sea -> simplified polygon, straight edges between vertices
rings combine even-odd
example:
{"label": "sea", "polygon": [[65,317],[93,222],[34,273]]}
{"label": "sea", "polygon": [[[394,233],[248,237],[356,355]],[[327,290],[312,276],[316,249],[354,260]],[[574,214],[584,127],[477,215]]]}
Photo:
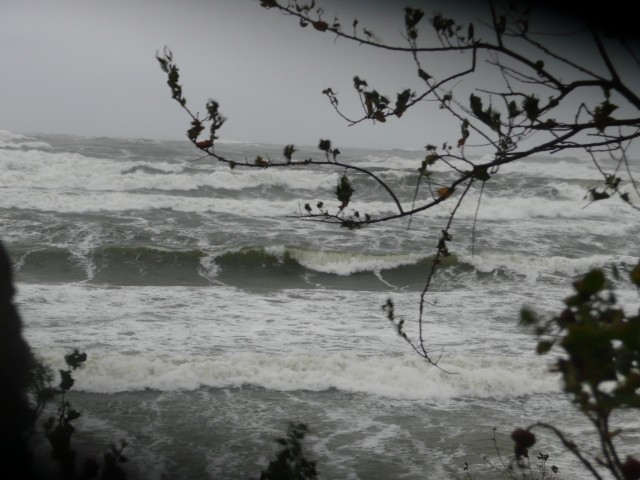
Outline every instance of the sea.
{"label": "sea", "polygon": [[[76,383],[66,399],[81,413],[72,441],[81,456],[100,456],[112,444],[127,441],[125,471],[134,479],[257,479],[281,447],[275,440],[285,435],[290,422],[306,424],[309,430],[303,442],[306,457],[317,462],[318,478],[346,480],[492,479],[514,465],[511,430],[541,421],[555,425],[591,455],[598,450],[592,427],[563,391],[559,376],[550,370],[561,351],[537,356],[535,336],[518,322],[523,305],[547,317],[560,312],[576,278],[593,267],[605,268],[626,311],[637,312],[639,295],[626,279],[639,257],[640,213],[616,197],[591,203],[588,191],[602,186],[602,175],[590,159],[566,156],[528,158],[500,168],[484,186],[473,185],[451,225],[450,255],[439,264],[426,297],[423,340],[439,367],[427,364],[398,334],[381,307],[390,298],[409,338],[416,342],[419,299],[435,255],[437,242],[459,197],[456,191],[443,204],[414,216],[353,229],[306,219],[305,203],[337,212],[336,186],[344,172],[340,167],[245,168],[259,155],[277,162],[284,146],[221,141],[217,150],[238,164],[234,169],[200,153],[186,141],[20,134],[0,130],[0,238],[11,255],[25,337],[36,354],[55,372],[65,367],[63,356],[78,348],[89,356],[84,366],[72,373]],[[402,206],[411,207],[425,150],[341,149],[339,160],[371,171],[396,191]],[[531,473],[542,478],[540,452],[550,456],[544,471],[554,478],[586,478],[583,469],[550,432],[536,429],[537,443],[531,450]],[[355,192],[344,214],[378,217],[394,212],[394,202],[368,177],[356,172],[348,174]],[[617,438],[621,457],[640,454],[640,420],[635,412],[622,412],[611,421],[624,430]],[[640,176],[637,158],[626,168],[604,158],[601,167],[622,177],[621,189],[640,205],[628,174]],[[431,180],[446,184],[455,175],[446,164],[435,164]],[[316,147],[298,147],[297,158],[323,158]],[[425,201],[433,194],[422,182],[416,201]],[[56,414],[52,404],[43,416]]]}

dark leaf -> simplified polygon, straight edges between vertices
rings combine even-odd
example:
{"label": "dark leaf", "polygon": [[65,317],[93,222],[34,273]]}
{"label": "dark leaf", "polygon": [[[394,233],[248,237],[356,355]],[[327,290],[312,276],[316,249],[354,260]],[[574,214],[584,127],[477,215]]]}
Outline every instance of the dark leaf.
{"label": "dark leaf", "polygon": [[326,22],[319,20],[314,22],[313,23],[313,27],[317,30],[323,32],[327,30],[328,29],[328,25]]}
{"label": "dark leaf", "polygon": [[420,78],[426,82],[433,77],[430,75],[421,68],[418,69],[418,74]]}
{"label": "dark leaf", "polygon": [[60,370],[61,380],[59,387],[64,391],[66,391],[70,390],[74,383],[74,380],[71,375],[69,371]]}
{"label": "dark leaf", "polygon": [[327,139],[321,139],[319,142],[318,148],[328,154],[330,152],[331,148],[331,140]]}

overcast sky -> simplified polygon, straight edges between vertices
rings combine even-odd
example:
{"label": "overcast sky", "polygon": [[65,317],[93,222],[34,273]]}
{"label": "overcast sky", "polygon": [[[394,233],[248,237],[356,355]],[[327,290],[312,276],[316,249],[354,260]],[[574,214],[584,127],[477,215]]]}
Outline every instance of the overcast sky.
{"label": "overcast sky", "polygon": [[[17,133],[53,133],[162,139],[184,139],[188,120],[175,102],[170,99],[166,80],[155,59],[155,52],[169,45],[181,70],[185,94],[194,110],[201,110],[208,97],[217,100],[228,120],[219,136],[228,139],[280,144],[315,145],[319,138],[332,138],[334,145],[385,148],[415,148],[438,140],[453,125],[429,114],[433,103],[385,125],[361,125],[349,127],[336,114],[320,91],[329,86],[343,95],[346,109],[356,113],[351,79],[357,74],[369,80],[386,93],[393,94],[402,88],[419,86],[413,62],[408,54],[387,53],[334,38],[308,28],[302,30],[294,19],[264,9],[254,0],[0,0],[0,55],[1,63],[0,98],[0,128]],[[329,21],[338,13],[344,25],[350,25],[355,16],[385,41],[402,45],[403,2],[379,0],[322,0]],[[419,0],[410,3],[423,8],[429,16],[436,10],[477,18],[469,6],[478,2],[428,2]]]}

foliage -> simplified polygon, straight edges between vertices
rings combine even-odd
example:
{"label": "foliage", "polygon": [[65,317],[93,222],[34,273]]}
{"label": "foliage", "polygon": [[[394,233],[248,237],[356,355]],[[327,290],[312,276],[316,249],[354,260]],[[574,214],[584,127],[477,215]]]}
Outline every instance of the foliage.
{"label": "foliage", "polygon": [[[557,360],[555,367],[561,374],[565,392],[572,396],[573,401],[594,427],[600,442],[600,458],[596,459],[596,463],[604,466],[614,478],[623,480],[640,479],[640,462],[629,456],[624,461],[618,456],[615,441],[621,430],[612,428],[610,423],[613,412],[623,409],[640,409],[640,314],[630,316],[619,306],[612,285],[601,269],[594,269],[573,284],[574,293],[564,300],[565,307],[559,315],[545,321],[526,308],[521,313],[521,322],[533,329],[539,338],[537,349],[538,354],[547,354],[554,346],[563,349],[563,356]],[[537,423],[524,430],[517,430],[520,439],[525,437],[534,426],[552,430],[596,479],[602,478],[590,460],[582,453],[577,445],[568,439],[555,427],[542,423]],[[640,262],[631,272],[630,280],[639,288]],[[516,456],[529,446],[516,438]]]}
{"label": "foliage", "polygon": [[261,473],[260,480],[312,480],[317,478],[317,474],[315,466],[316,462],[308,460],[304,455],[302,442],[308,430],[305,424],[301,423],[296,424],[292,423],[289,426],[285,437],[276,439],[276,442],[284,448],[277,454],[275,459],[270,462],[266,470]]}
{"label": "foliage", "polygon": [[47,367],[38,361],[37,370],[46,374],[39,373],[37,377],[38,382],[35,386],[36,393],[35,397],[39,402],[52,400],[59,396],[59,404],[57,410],[57,416],[48,418],[44,423],[45,435],[51,446],[52,458],[58,463],[60,470],[60,479],[86,479],[97,478],[99,474],[101,479],[118,480],[123,480],[128,477],[120,465],[128,460],[122,453],[127,444],[123,440],[119,448],[114,445],[104,454],[102,468],[97,460],[90,458],[85,459],[79,471],[77,470],[76,453],[70,441],[76,429],[72,423],[81,416],[80,412],[74,409],[66,396],[76,382],[71,373],[82,366],[87,359],[87,354],[76,350],[64,357],[67,365],[67,370],[59,370],[60,382],[57,389],[51,385],[52,376]]}
{"label": "foliage", "polygon": [[[493,429],[493,443],[496,454],[496,459],[484,458],[487,464],[502,478],[507,478],[515,480],[555,480],[560,470],[553,462],[549,467],[550,458],[549,454],[541,452],[531,460],[529,454],[529,449],[535,445],[536,439],[534,434],[527,430],[521,429],[517,429],[512,432],[511,437],[515,444],[515,461],[506,461],[498,447],[496,436],[496,428]],[[473,478],[470,466],[465,462],[463,470],[467,479],[470,480]]]}

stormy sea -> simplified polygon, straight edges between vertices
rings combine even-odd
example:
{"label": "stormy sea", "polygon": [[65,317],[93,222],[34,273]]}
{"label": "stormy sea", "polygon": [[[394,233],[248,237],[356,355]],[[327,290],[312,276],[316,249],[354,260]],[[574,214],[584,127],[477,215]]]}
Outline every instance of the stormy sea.
{"label": "stormy sea", "polygon": [[[592,428],[562,389],[559,375],[549,370],[560,351],[542,357],[535,353],[536,337],[518,324],[520,308],[530,306],[543,316],[559,313],[576,277],[594,267],[620,271],[622,280],[614,280],[618,297],[630,312],[638,308],[638,294],[625,279],[639,258],[640,214],[618,199],[589,203],[588,190],[602,184],[602,176],[591,160],[571,157],[529,158],[496,171],[481,193],[474,185],[451,227],[450,255],[439,265],[426,300],[424,340],[442,368],[430,367],[397,333],[380,307],[391,297],[410,337],[416,339],[419,298],[456,196],[423,214],[353,230],[303,219],[305,203],[337,211],[336,186],[344,171],[333,167],[234,168],[204,157],[187,142],[0,133],[0,237],[12,259],[18,293],[16,299],[31,349],[55,372],[64,367],[64,356],[76,348],[88,354],[86,365],[73,373],[76,382],[67,398],[81,414],[72,440],[80,455],[100,455],[112,443],[127,440],[125,469],[133,479],[256,479],[281,447],[273,440],[284,435],[289,422],[304,422],[310,430],[304,441],[307,457],[316,461],[320,478],[345,480],[466,478],[465,462],[473,479],[494,479],[514,455],[509,432],[540,420],[554,424],[590,451],[598,447]],[[396,191],[402,203],[410,207],[425,150],[375,150],[342,148],[341,160],[370,170]],[[377,216],[394,211],[386,191],[357,173],[349,173],[355,193],[346,213]],[[580,466],[552,435],[541,430],[530,461],[537,472],[537,452],[548,453],[561,478],[580,478]],[[257,158],[282,158],[282,146],[222,141],[218,150],[239,164]],[[626,429],[619,438],[621,455],[639,452],[640,420],[624,413],[611,422]],[[434,178],[443,183],[452,178],[450,169],[436,164]],[[299,158],[322,157],[318,149],[300,147]],[[423,185],[418,198],[427,198],[432,193]],[[640,177],[637,161],[630,171]],[[56,413],[51,404],[44,416]]]}

